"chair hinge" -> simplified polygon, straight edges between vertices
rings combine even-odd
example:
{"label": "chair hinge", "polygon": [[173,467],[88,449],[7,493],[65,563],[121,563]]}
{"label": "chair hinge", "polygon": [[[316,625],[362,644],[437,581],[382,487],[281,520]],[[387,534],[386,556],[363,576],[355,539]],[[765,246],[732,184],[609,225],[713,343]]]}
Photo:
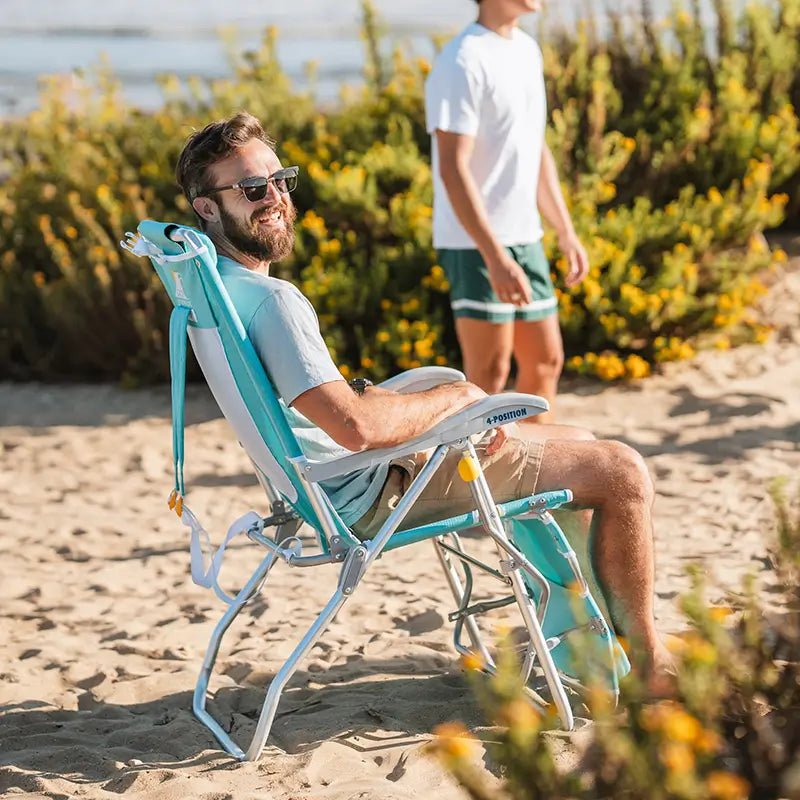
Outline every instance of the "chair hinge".
{"label": "chair hinge", "polygon": [[343,566],[339,583],[339,587],[343,594],[350,595],[353,591],[364,574],[367,554],[367,548],[362,545],[359,545],[350,550]]}

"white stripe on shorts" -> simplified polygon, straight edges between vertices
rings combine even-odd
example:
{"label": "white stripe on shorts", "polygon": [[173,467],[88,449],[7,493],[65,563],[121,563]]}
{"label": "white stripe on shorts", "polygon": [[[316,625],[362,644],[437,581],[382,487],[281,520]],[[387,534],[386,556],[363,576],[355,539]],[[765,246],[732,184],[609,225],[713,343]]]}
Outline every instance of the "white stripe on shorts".
{"label": "white stripe on shorts", "polygon": [[454,300],[451,304],[453,311],[466,308],[478,310],[490,313],[510,313],[528,311],[538,311],[557,307],[557,297],[553,297],[533,301],[523,306],[516,306],[510,303],[494,302],[484,302],[467,299]]}

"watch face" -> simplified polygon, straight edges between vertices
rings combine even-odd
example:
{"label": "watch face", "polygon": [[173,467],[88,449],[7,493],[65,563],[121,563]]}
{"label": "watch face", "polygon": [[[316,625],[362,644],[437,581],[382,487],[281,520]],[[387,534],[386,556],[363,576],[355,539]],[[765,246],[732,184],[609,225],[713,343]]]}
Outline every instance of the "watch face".
{"label": "watch face", "polygon": [[349,384],[354,391],[358,394],[363,394],[367,387],[373,385],[372,381],[362,377],[358,377],[360,378],[355,378],[350,381]]}

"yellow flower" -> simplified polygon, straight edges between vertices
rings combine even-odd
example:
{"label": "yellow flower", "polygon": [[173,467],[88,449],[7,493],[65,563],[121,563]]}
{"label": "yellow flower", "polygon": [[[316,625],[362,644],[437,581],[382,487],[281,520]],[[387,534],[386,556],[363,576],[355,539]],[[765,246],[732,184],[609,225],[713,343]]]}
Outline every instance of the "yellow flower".
{"label": "yellow flower", "polygon": [[512,700],[504,705],[497,714],[496,720],[498,724],[515,730],[524,734],[539,732],[542,717],[532,706],[529,702],[520,697]]}
{"label": "yellow flower", "polygon": [[311,232],[316,238],[323,238],[327,236],[327,229],[323,218],[316,214],[313,210],[309,210],[305,214],[301,222],[301,227]]}
{"label": "yellow flower", "polygon": [[319,252],[323,255],[328,255],[337,256],[341,251],[341,243],[335,239],[325,241],[321,241],[319,245]]}
{"label": "yellow flower", "polygon": [[772,252],[773,261],[778,263],[787,261],[788,257],[786,253],[783,249],[778,248]]}
{"label": "yellow flower", "polygon": [[466,670],[471,671],[481,671],[484,667],[484,660],[476,653],[472,651],[467,654],[462,655],[460,659],[461,666]]}
{"label": "yellow flower", "polygon": [[362,357],[361,362],[361,366],[366,369],[372,368],[374,365],[374,360],[368,357]]}
{"label": "yellow flower", "polygon": [[679,708],[675,708],[670,710],[666,715],[663,725],[664,734],[672,741],[684,744],[689,744],[694,742],[700,734],[702,729],[699,722],[696,718]]}
{"label": "yellow flower", "polygon": [[639,356],[635,354],[630,354],[625,360],[624,364],[627,376],[633,379],[637,379],[649,376],[651,371],[649,363]]}
{"label": "yellow flower", "polygon": [[594,373],[604,380],[614,380],[624,376],[625,372],[625,367],[621,359],[615,354],[604,354],[598,355],[594,368]]}
{"label": "yellow flower", "polygon": [[772,332],[772,328],[765,326],[756,326],[755,331],[754,338],[757,343],[764,343],[768,341],[770,337]]}
{"label": "yellow flower", "polygon": [[380,304],[382,309],[385,310],[389,310],[392,306],[392,305],[391,301],[387,299],[383,299]]}
{"label": "yellow flower", "polygon": [[718,753],[722,745],[721,738],[715,732],[704,729],[702,729],[695,742],[695,748],[698,752],[706,754]]}
{"label": "yellow flower", "polygon": [[692,770],[695,764],[695,759],[692,750],[685,744],[673,742],[665,742],[660,749],[659,753],[659,757],[661,761],[670,772],[679,773],[686,773]]}
{"label": "yellow flower", "polygon": [[338,368],[340,372],[345,379],[349,379],[352,374],[350,368],[346,365],[342,365]]}
{"label": "yellow flower", "polygon": [[688,660],[692,660],[697,662],[711,664],[715,662],[717,658],[717,654],[712,644],[697,634],[689,634],[683,639],[686,645],[685,656]]}
{"label": "yellow flower", "polygon": [[726,771],[712,771],[708,776],[706,780],[706,785],[708,796],[714,800],[744,800],[749,796],[750,790],[750,783],[738,774]]}
{"label": "yellow flower", "polygon": [[379,331],[376,336],[376,338],[379,342],[384,343],[388,342],[391,338],[389,333],[386,331]]}
{"label": "yellow flower", "polygon": [[714,342],[714,348],[721,350],[726,350],[731,348],[731,344],[730,338],[726,336],[719,336]]}
{"label": "yellow flower", "polygon": [[719,204],[723,201],[723,197],[719,190],[715,186],[708,190],[708,197],[709,201],[715,204]]}
{"label": "yellow flower", "polygon": [[434,749],[443,755],[458,759],[469,756],[474,739],[464,725],[458,722],[447,722],[436,726],[433,731],[437,738],[433,744]]}
{"label": "yellow flower", "polygon": [[414,351],[417,356],[421,358],[430,358],[433,354],[432,348],[430,340],[424,339],[414,341]]}
{"label": "yellow flower", "polygon": [[44,273],[40,271],[35,271],[32,276],[34,284],[38,289],[45,285],[46,279]]}

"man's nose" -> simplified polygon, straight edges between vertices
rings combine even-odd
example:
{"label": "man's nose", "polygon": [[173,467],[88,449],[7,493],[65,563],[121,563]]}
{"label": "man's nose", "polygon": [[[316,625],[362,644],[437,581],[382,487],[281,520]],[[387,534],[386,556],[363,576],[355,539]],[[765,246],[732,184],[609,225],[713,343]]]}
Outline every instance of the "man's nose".
{"label": "man's nose", "polygon": [[268,205],[273,205],[282,201],[282,195],[276,185],[276,181],[269,181],[267,185],[268,190],[263,202]]}

